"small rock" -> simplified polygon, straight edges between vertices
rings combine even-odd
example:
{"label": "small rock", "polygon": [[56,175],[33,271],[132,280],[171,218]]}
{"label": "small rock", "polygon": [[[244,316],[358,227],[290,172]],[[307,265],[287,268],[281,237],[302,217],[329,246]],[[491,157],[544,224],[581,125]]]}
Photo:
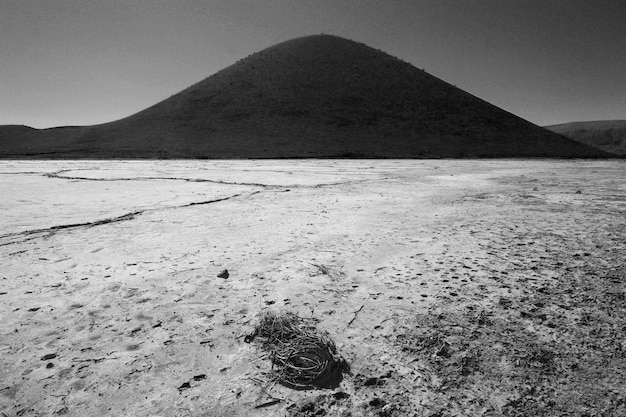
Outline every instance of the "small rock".
{"label": "small rock", "polygon": [[56,358],[57,356],[57,354],[55,353],[49,353],[51,354],[47,354],[42,357],[41,360],[44,361]]}
{"label": "small rock", "polygon": [[223,269],[217,276],[217,277],[227,279],[229,278],[229,273],[227,269]]}

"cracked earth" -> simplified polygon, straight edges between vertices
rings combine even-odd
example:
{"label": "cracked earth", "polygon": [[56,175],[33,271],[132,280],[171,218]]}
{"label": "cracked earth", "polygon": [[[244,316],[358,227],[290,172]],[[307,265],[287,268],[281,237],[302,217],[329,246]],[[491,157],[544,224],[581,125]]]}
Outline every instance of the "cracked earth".
{"label": "cracked earth", "polygon": [[[0,317],[0,414],[4,416],[74,415],[78,416],[361,415],[514,415],[522,407],[534,416],[551,409],[582,415],[599,409],[620,412],[626,405],[598,398],[626,398],[624,374],[607,370],[603,377],[583,372],[592,365],[623,369],[626,344],[613,330],[624,327],[624,268],[626,233],[626,166],[623,161],[557,161],[539,160],[435,161],[1,161],[0,166]],[[244,341],[266,308],[315,318],[352,367],[336,390],[296,391],[263,382],[271,364],[262,351]],[[582,393],[573,399],[554,391],[541,396],[514,378],[538,374],[530,383],[539,387],[554,374],[566,375]],[[599,350],[592,364],[581,341],[606,336],[612,351]],[[584,333],[590,322],[605,333]],[[485,361],[486,356],[503,365],[496,369]],[[576,355],[576,374],[567,358]],[[216,276],[226,268],[229,272],[227,279]],[[590,299],[580,299],[581,287]]]}

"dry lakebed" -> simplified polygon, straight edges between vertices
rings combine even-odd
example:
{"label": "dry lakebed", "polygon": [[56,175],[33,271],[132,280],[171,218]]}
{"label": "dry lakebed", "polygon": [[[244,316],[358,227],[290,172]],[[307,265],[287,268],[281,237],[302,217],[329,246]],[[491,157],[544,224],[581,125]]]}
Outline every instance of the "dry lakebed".
{"label": "dry lakebed", "polygon": [[[537,416],[541,415],[626,416],[626,162],[621,160],[490,160],[253,160],[225,161],[1,161],[0,170],[0,416],[457,416]],[[283,385],[273,377],[272,354],[249,336],[266,312],[291,314],[308,319],[331,339],[347,365],[332,387],[300,390]]]}

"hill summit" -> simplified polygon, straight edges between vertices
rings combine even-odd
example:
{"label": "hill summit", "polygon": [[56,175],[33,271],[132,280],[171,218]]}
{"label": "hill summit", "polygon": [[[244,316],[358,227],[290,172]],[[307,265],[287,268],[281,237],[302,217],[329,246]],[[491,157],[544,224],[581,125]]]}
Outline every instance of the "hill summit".
{"label": "hill summit", "polygon": [[39,130],[10,126],[0,127],[0,156],[94,157],[110,158],[158,157],[167,158],[397,157],[429,158],[436,157],[595,157],[608,155],[602,151],[571,140],[527,122],[396,58],[360,43],[330,35],[316,35],[286,41],[249,56],[169,98],[127,118],[100,125]]}

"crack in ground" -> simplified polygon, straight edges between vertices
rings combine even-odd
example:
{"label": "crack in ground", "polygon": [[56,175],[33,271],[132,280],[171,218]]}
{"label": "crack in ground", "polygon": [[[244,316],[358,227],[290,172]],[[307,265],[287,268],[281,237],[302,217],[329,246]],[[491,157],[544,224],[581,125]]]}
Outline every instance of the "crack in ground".
{"label": "crack in ground", "polygon": [[71,169],[67,170],[61,170],[50,173],[43,174],[43,177],[72,180],[109,182],[122,181],[156,181],[160,180],[194,182],[202,183],[203,182],[224,185],[248,186],[259,187],[266,189],[310,188],[318,188],[330,186],[341,185],[369,180],[370,179],[353,180],[349,180],[331,183],[325,183],[309,185],[300,185],[296,184],[282,185],[275,185],[259,183],[235,182],[197,178],[162,177],[130,177],[108,178],[94,178],[62,175],[66,172],[76,171],[76,169]]}
{"label": "crack in ground", "polygon": [[[53,226],[48,228],[36,229],[2,235],[0,235],[0,239],[11,238],[16,238],[33,235],[45,234],[47,233],[49,237],[57,232],[63,230],[85,227],[93,227],[101,225],[114,223],[131,220],[136,216],[146,211],[147,210],[140,210],[115,217],[99,220],[92,222],[77,223],[71,224]],[[18,243],[26,242],[34,239],[39,236],[37,236],[20,240],[15,240],[10,242],[0,243],[0,246],[6,246]]]}
{"label": "crack in ground", "polygon": [[226,185],[232,185],[253,186],[265,188],[282,187],[259,183],[245,183],[233,182],[214,180],[194,178],[164,177],[131,177],[109,178],[95,178],[61,175],[66,172],[74,171],[76,170],[61,170],[55,172],[43,174],[45,177],[72,180],[95,181],[107,182],[122,181],[141,181],[164,180],[174,181],[197,182],[205,182]]}
{"label": "crack in ground", "polygon": [[[141,215],[147,212],[182,208],[194,206],[211,204],[224,201],[243,196],[242,193],[232,195],[217,199],[188,203],[183,205],[157,208],[151,208],[139,210],[114,217],[88,222],[60,225],[40,229],[36,229],[19,232],[0,235],[0,239],[11,238],[18,238],[23,237],[25,239],[15,240],[8,242],[0,243],[0,247],[19,243],[23,243],[34,239],[40,236],[27,237],[27,236],[46,234],[50,237],[59,231],[80,228],[89,228],[109,224],[132,220],[137,216]],[[255,191],[246,195],[246,197],[250,197],[262,191]]]}
{"label": "crack in ground", "polygon": [[41,171],[23,171],[19,172],[0,172],[0,175],[39,175],[46,174]]}
{"label": "crack in ground", "polygon": [[[24,243],[40,237],[39,235],[46,234],[50,237],[59,231],[84,227],[85,228],[131,220],[138,216],[147,212],[161,210],[182,208],[192,206],[210,204],[219,202],[242,196],[242,192],[226,197],[207,201],[193,202],[178,206],[163,207],[140,210],[115,217],[89,222],[53,226],[46,228],[36,229],[0,235],[0,239],[7,239],[15,238],[16,240],[0,243],[0,247],[20,243]],[[226,185],[251,186],[263,188],[265,190],[275,190],[279,192],[287,192],[294,188],[320,188],[357,183],[372,180],[370,179],[350,180],[327,183],[308,185],[273,185],[258,183],[231,182],[225,181],[191,178],[166,177],[104,178],[93,178],[73,176],[64,176],[63,173],[77,170],[75,169],[67,169],[49,173],[33,172],[31,174],[40,174],[45,177],[71,180],[94,181],[112,182],[113,181],[133,181],[166,180],[192,182],[205,182]],[[246,196],[250,197],[262,191],[253,191]]]}

